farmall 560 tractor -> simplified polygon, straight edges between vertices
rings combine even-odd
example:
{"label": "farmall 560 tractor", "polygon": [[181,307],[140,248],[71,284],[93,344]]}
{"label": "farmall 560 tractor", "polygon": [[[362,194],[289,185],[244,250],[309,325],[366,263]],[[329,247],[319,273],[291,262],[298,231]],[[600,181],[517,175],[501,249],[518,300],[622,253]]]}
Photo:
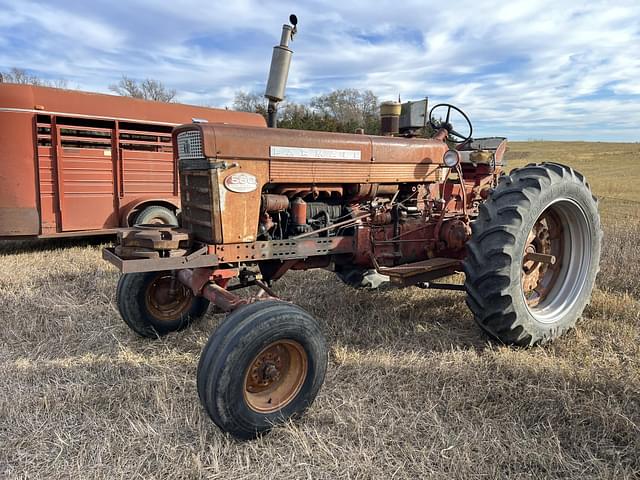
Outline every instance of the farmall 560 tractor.
{"label": "farmall 560 tractor", "polygon": [[[104,257],[123,271],[117,287],[117,304],[124,321],[139,335],[152,338],[179,330],[202,317],[211,303],[228,314],[203,348],[197,371],[197,389],[202,404],[216,425],[238,438],[252,438],[283,420],[302,413],[313,401],[323,382],[327,365],[327,347],[320,327],[307,311],[278,297],[271,285],[289,270],[330,269],[350,285],[376,287],[383,279],[396,286],[465,289],[468,305],[478,325],[493,338],[508,344],[527,346],[549,342],[573,327],[589,300],[599,265],[601,232],[597,204],[583,176],[569,167],[554,163],[533,164],[504,173],[505,138],[472,139],[469,119],[459,108],[445,104],[431,108],[429,121],[436,134],[427,139],[408,134],[376,136],[195,123],[176,128],[173,137],[180,172],[182,229],[141,225],[121,233],[117,247],[104,250]],[[276,105],[283,97],[291,54],[288,45],[297,22],[292,15],[293,26],[284,25],[281,44],[275,47],[266,95],[269,99],[269,125],[275,127]],[[458,272],[465,273],[464,286],[432,282]],[[236,289],[257,285],[260,293],[254,296],[237,296]],[[385,131],[395,133],[398,119],[385,116]],[[451,125],[454,113],[467,125]]]}

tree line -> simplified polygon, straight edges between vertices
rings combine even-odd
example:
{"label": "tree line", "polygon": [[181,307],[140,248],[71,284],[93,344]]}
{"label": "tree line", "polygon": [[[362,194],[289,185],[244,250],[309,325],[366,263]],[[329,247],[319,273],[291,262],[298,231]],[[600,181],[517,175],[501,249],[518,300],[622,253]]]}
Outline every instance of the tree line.
{"label": "tree line", "polygon": [[[284,102],[280,105],[278,113],[278,123],[281,128],[335,132],[353,133],[356,129],[361,128],[368,134],[379,134],[379,105],[378,98],[371,90],[345,89],[337,89],[325,94],[315,96],[307,103]],[[118,83],[109,85],[109,89],[118,95],[141,99],[165,102],[174,102],[178,93],[160,81],[152,79],[136,80],[123,75]],[[45,80],[34,75],[23,69],[13,68],[6,72],[0,72],[0,82],[64,88],[68,88],[68,82],[64,80]],[[233,110],[258,113],[267,116],[267,102],[260,93],[239,91],[234,95]]]}
{"label": "tree line", "polygon": [[[141,81],[136,80],[123,75],[119,82],[115,84],[109,85],[109,89],[118,95],[147,100],[166,102],[174,102],[177,93],[175,89],[171,89],[166,86],[160,81],[148,78]],[[50,80],[43,79],[23,69],[13,68],[5,72],[0,72],[0,83],[9,83],[40,86],[59,88],[69,88],[68,81],[64,79]]]}
{"label": "tree line", "polygon": [[[361,91],[356,89],[338,89],[331,92],[314,97],[307,103],[284,102],[278,109],[278,125],[282,128],[336,132],[352,133],[359,128],[363,128],[365,133],[374,134],[379,133],[379,104],[377,96],[370,90]],[[239,91],[235,94],[233,105],[234,110],[259,113],[266,117],[267,111],[267,101],[262,95],[256,92],[250,93]]]}

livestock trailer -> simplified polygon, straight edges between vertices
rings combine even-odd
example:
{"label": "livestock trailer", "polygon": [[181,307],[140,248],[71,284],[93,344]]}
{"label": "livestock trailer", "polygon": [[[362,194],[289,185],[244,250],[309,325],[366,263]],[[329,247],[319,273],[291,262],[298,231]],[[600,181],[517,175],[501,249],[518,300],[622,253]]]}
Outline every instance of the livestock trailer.
{"label": "livestock trailer", "polygon": [[265,118],[256,114],[171,103],[154,102],[124,97],[35,86],[0,83],[0,238],[79,236],[113,233],[119,228],[139,223],[175,223],[180,204],[178,173],[171,142],[171,130],[179,124],[194,122],[219,123],[266,127]]}

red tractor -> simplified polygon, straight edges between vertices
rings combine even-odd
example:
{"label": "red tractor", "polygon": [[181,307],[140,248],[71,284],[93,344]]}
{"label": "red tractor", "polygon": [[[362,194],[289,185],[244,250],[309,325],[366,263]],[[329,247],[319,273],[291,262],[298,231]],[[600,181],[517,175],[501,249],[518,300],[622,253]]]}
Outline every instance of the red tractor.
{"label": "red tractor", "polygon": [[[229,314],[210,338],[201,354],[197,374],[198,395],[208,414],[221,429],[239,438],[252,438],[285,419],[303,412],[314,400],[324,380],[328,350],[320,327],[306,310],[278,298],[272,284],[290,270],[329,269],[355,287],[375,287],[384,282],[401,287],[466,289],[468,305],[481,329],[502,343],[525,346],[549,342],[574,326],[588,302],[599,267],[601,232],[597,203],[584,177],[570,167],[553,163],[533,164],[504,174],[505,138],[473,139],[471,122],[459,108],[444,103],[431,109],[429,123],[436,133],[429,139],[416,137],[410,119],[401,133],[395,133],[396,119],[386,117],[388,135],[341,134],[213,124],[186,124],[173,131],[174,150],[179,161],[182,211],[182,229],[141,225],[120,233],[117,247],[104,250],[104,257],[123,271],[117,287],[117,304],[124,321],[138,334],[152,339],[184,328],[204,315],[210,303]],[[286,47],[295,29],[286,24],[272,66],[269,96],[271,127],[275,121],[275,107],[282,96],[291,52]],[[458,272],[465,272],[465,286],[433,282]],[[257,285],[261,292],[254,296],[238,296],[237,289]],[[452,126],[454,114],[463,121]]]}

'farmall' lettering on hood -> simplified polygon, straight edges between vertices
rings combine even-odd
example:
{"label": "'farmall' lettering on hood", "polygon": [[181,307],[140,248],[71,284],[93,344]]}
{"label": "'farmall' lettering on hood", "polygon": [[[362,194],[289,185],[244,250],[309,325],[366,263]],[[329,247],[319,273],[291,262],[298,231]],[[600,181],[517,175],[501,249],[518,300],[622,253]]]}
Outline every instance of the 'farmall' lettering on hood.
{"label": "'farmall' lettering on hood", "polygon": [[361,160],[361,154],[360,150],[344,150],[338,149],[316,148],[296,147],[270,146],[270,153],[272,157],[291,158],[333,159],[356,160]]}

